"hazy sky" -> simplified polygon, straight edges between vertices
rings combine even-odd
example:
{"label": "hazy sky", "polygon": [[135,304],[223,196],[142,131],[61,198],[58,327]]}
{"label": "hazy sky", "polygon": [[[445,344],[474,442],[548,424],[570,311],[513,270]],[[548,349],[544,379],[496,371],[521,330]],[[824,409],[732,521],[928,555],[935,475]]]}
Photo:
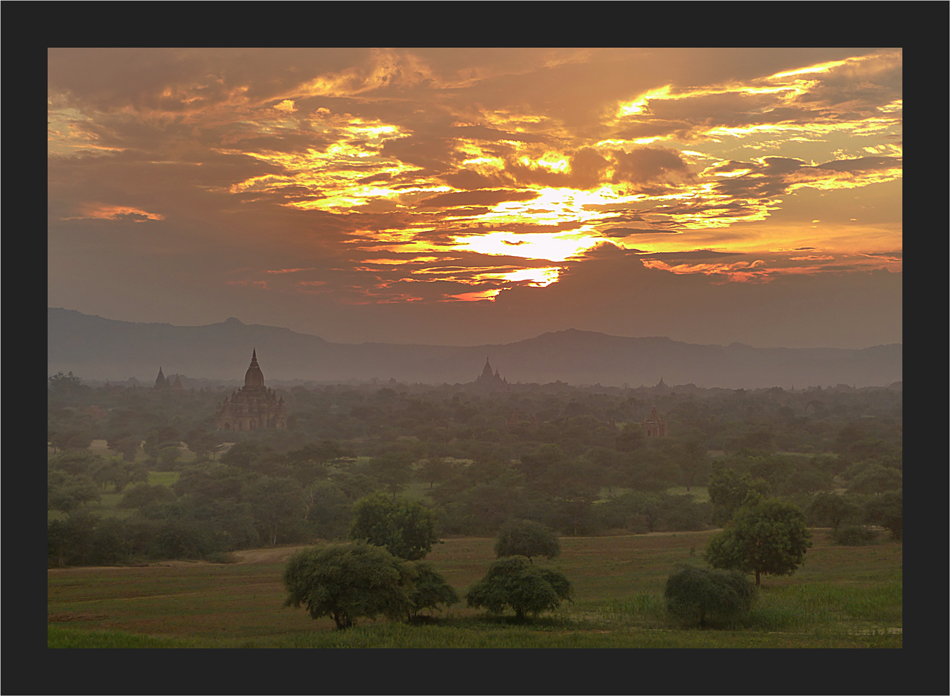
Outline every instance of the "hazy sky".
{"label": "hazy sky", "polygon": [[902,51],[890,49],[50,49],[48,55],[48,304],[114,319],[194,326],[228,319],[285,327],[334,341],[463,344],[510,342],[570,327],[625,336],[665,336],[687,342],[798,347],[863,347],[902,341]]}

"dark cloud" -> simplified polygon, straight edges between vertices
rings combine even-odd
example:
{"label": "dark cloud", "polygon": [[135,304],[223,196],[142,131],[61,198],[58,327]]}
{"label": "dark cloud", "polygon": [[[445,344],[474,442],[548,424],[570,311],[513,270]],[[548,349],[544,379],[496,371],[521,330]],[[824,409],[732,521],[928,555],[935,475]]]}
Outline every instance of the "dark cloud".
{"label": "dark cloud", "polygon": [[587,190],[597,187],[602,181],[602,177],[609,165],[609,161],[592,148],[583,148],[571,155],[568,172],[554,171],[541,166],[534,167],[525,165],[519,162],[508,162],[505,169],[517,183],[524,185],[534,185],[558,187],[566,187]]}
{"label": "dark cloud", "polygon": [[506,190],[475,190],[473,191],[455,192],[441,194],[425,199],[416,205],[420,208],[450,208],[474,205],[485,205],[492,206],[505,201],[522,201],[531,200],[538,197],[539,193],[532,191]]}
{"label": "dark cloud", "polygon": [[901,166],[902,161],[900,158],[888,157],[859,157],[861,158],[830,161],[818,165],[813,169],[841,172],[861,172],[888,169]]}
{"label": "dark cloud", "polygon": [[506,186],[514,183],[510,177],[497,174],[487,175],[466,169],[447,174],[442,175],[441,179],[446,183],[454,188],[472,190],[476,189],[500,187]]}
{"label": "dark cloud", "polygon": [[651,252],[646,254],[642,254],[640,258],[645,257],[674,260],[679,259],[686,259],[690,260],[703,259],[715,259],[725,257],[733,257],[741,255],[739,252],[721,252],[713,250],[703,249],[698,250],[667,252]]}
{"label": "dark cloud", "polygon": [[693,176],[678,152],[672,149],[655,147],[640,147],[628,153],[619,151],[614,154],[616,166],[613,178],[614,183],[649,184],[677,184],[692,180]]}
{"label": "dark cloud", "polygon": [[633,235],[646,234],[676,234],[678,230],[668,229],[638,228],[610,228],[605,230],[600,230],[601,234],[609,237],[620,238]]}

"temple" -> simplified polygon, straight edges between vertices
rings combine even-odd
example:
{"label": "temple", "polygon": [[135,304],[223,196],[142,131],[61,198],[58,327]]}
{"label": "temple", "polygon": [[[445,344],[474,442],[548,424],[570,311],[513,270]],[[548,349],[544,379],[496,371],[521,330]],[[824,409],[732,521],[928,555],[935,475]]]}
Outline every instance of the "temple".
{"label": "temple", "polygon": [[153,389],[161,390],[172,389],[178,391],[183,391],[183,386],[178,375],[176,374],[173,383],[170,378],[166,378],[163,374],[162,368],[160,367]]}
{"label": "temple", "polygon": [[667,433],[666,424],[664,420],[658,416],[656,408],[654,405],[650,417],[642,422],[645,433],[647,437],[665,436]]}
{"label": "temple", "polygon": [[486,387],[494,389],[508,389],[509,385],[506,379],[502,378],[497,370],[493,371],[488,358],[486,358],[486,363],[480,376],[476,378],[474,384],[480,387]]}
{"label": "temple", "polygon": [[258,363],[255,349],[248,369],[245,376],[245,385],[219,404],[216,415],[216,425],[219,430],[232,430],[241,431],[261,429],[287,429],[287,416],[283,397],[278,397],[274,391],[265,387],[263,374]]}

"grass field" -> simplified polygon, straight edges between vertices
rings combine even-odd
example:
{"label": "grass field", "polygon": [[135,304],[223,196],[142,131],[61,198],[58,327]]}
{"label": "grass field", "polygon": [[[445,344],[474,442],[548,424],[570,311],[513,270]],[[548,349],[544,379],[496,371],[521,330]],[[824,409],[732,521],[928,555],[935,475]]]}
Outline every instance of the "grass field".
{"label": "grass field", "polygon": [[[793,577],[765,578],[750,616],[728,630],[682,630],[667,618],[661,596],[666,579],[678,563],[702,564],[701,553],[711,532],[584,538],[562,537],[562,555],[551,564],[572,579],[576,601],[529,624],[519,624],[509,617],[491,618],[456,604],[426,626],[363,620],[353,629],[336,632],[330,619],[312,620],[303,609],[283,608],[282,566],[295,547],[237,552],[238,564],[166,562],[145,567],[49,569],[48,574],[48,647],[236,647],[555,648],[578,647],[614,648],[753,647],[902,647],[902,544],[890,540],[865,547],[833,546],[825,530],[815,530],[815,545],[806,556],[806,563]],[[493,559],[493,538],[457,538],[440,543],[427,558],[461,594],[483,575]]]}

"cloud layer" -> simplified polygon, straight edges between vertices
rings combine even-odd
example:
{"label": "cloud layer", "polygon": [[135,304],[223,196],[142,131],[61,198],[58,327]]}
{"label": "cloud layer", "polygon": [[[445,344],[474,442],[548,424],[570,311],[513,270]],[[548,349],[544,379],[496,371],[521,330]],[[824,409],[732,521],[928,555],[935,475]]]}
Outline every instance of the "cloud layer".
{"label": "cloud layer", "polygon": [[[244,321],[282,325],[334,339],[471,343],[525,338],[537,329],[584,328],[627,335],[660,334],[691,340],[725,340],[722,329],[696,330],[721,316],[736,340],[841,346],[900,341],[902,123],[901,50],[789,49],[704,50],[374,49],[50,49],[48,57],[48,180],[49,304],[128,320],[207,323],[238,315]],[[788,330],[762,331],[769,301],[785,308],[833,286],[842,298],[860,286],[868,292],[867,307],[827,304],[820,312],[850,311],[849,320],[808,321],[801,311],[787,314]],[[663,322],[648,313],[631,323],[629,305],[663,307]],[[897,292],[888,314],[874,313],[870,297]]]}

